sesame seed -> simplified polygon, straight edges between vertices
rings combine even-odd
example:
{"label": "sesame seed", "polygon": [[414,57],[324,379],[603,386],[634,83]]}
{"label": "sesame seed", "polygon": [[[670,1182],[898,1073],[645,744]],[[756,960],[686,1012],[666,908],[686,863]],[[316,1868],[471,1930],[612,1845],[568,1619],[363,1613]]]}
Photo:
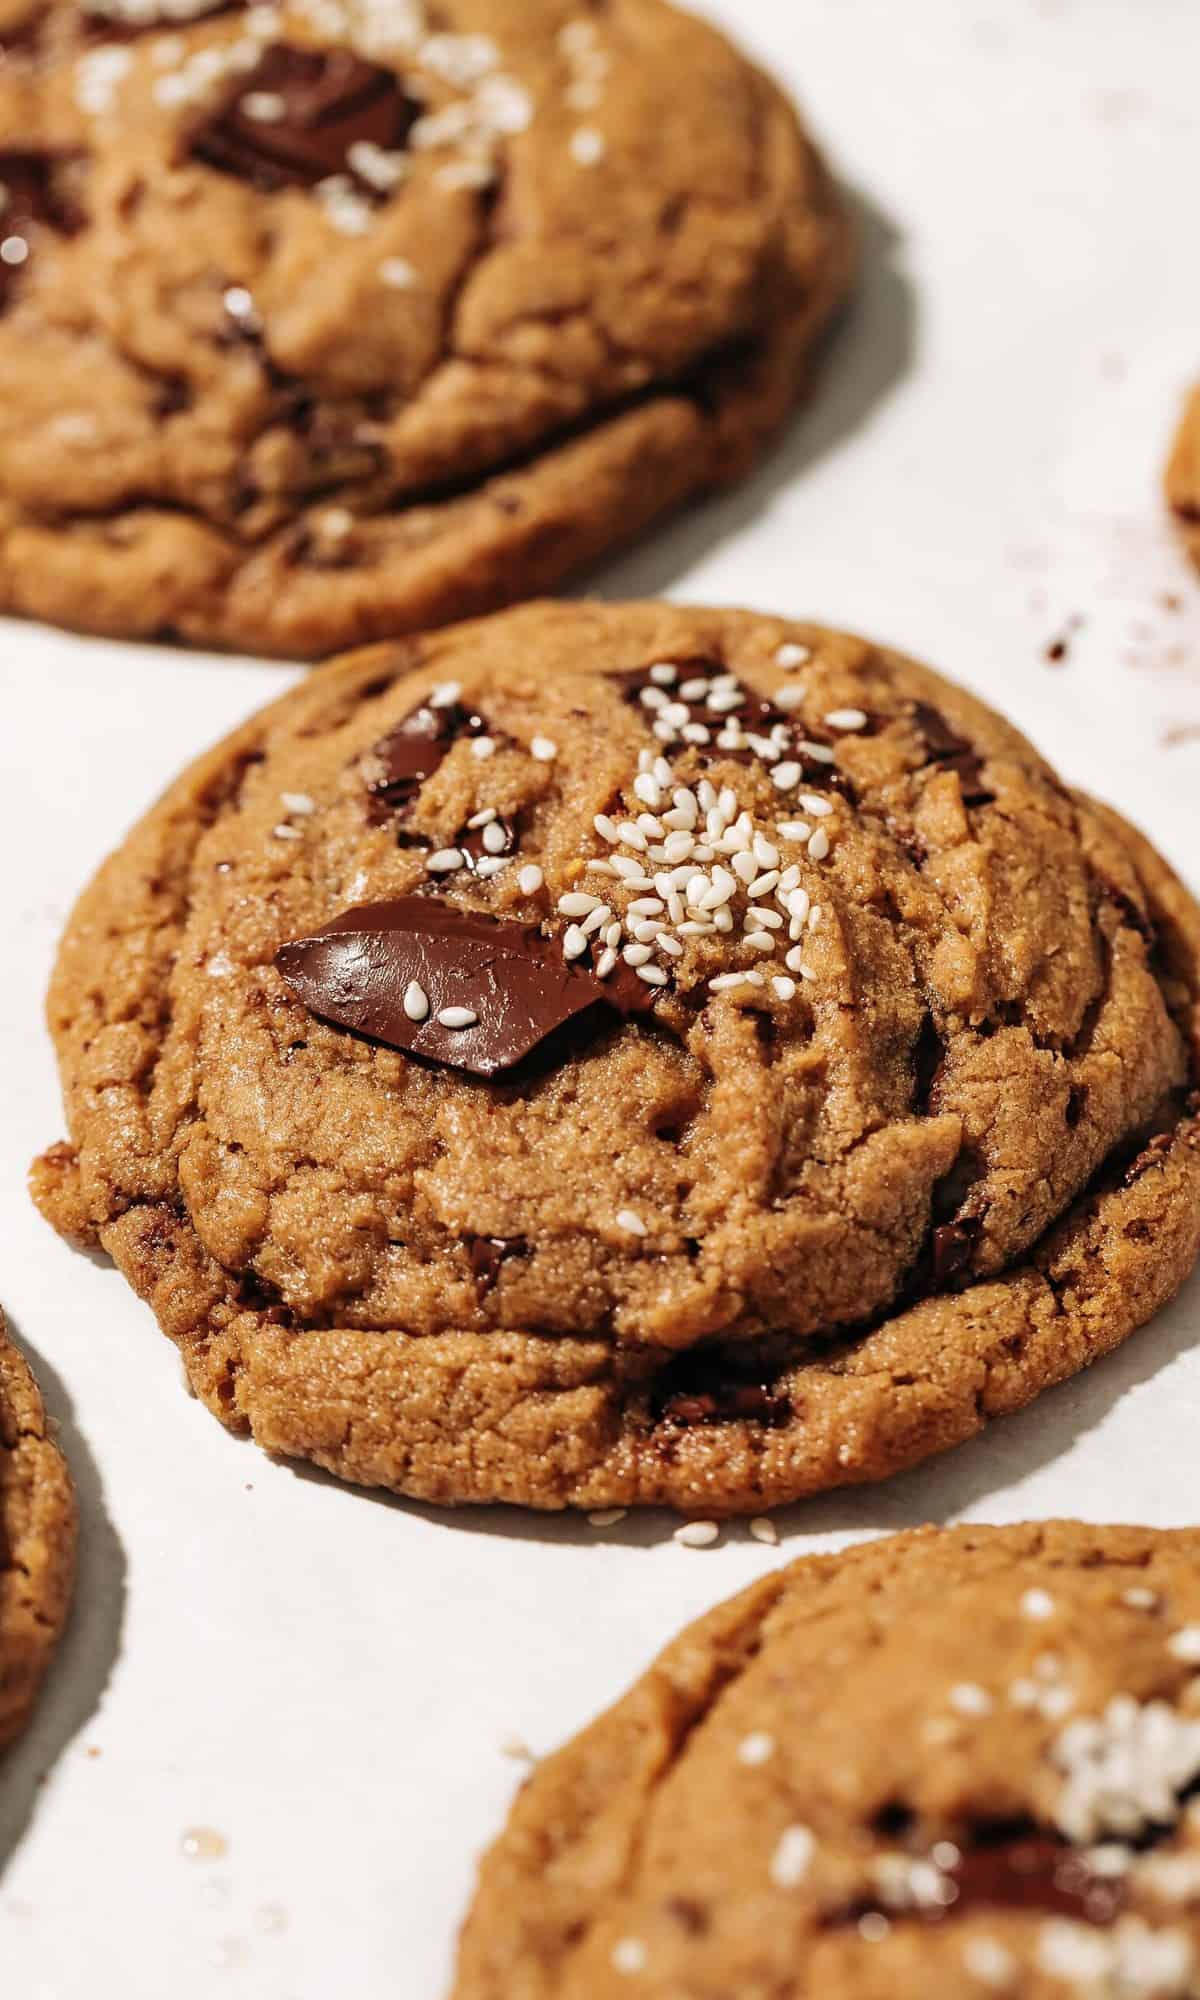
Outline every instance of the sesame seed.
{"label": "sesame seed", "polygon": [[414,1022],[422,1021],[427,1017],[430,1005],[427,994],[416,980],[410,982],[406,988],[403,1001],[404,1010],[407,1017]]}
{"label": "sesame seed", "polygon": [[769,1546],[777,1546],[779,1539],[778,1532],[773,1522],[767,1517],[754,1517],[749,1523],[749,1533],[752,1539],[761,1544]]}
{"label": "sesame seed", "polygon": [[776,1746],[774,1737],[764,1731],[756,1731],[745,1737],[739,1744],[737,1754],[739,1762],[751,1768],[764,1765],[774,1754]]}
{"label": "sesame seed", "polygon": [[803,948],[797,945],[785,955],[785,963],[789,971],[799,974],[803,973]]}
{"label": "sesame seed", "polygon": [[604,930],[611,915],[611,911],[606,905],[602,905],[587,916],[581,927],[588,938]]}
{"label": "sesame seed", "polygon": [[622,955],[626,963],[637,969],[648,963],[653,955],[651,946],[644,942],[636,942],[625,947]]}
{"label": "sesame seed", "polygon": [[286,810],[294,816],[302,817],[311,815],[316,809],[314,800],[307,794],[292,792],[283,792],[280,799]]}
{"label": "sesame seed", "polygon": [[645,1945],[637,1938],[629,1937],[620,1940],[612,1949],[611,1960],[614,1970],[625,1975],[636,1975],[645,1970],[648,1956]]}
{"label": "sesame seed", "polygon": [[668,982],[668,974],[660,968],[652,965],[644,965],[636,968],[637,975],[642,981],[651,986],[660,987],[666,986]]}
{"label": "sesame seed", "polygon": [[811,760],[831,766],[836,765],[836,755],[832,748],[826,745],[810,741],[802,741],[799,747],[805,756]]}
{"label": "sesame seed", "polygon": [[635,795],[646,805],[657,810],[662,801],[662,791],[657,779],[650,773],[642,773],[636,779],[634,785]]}
{"label": "sesame seed", "polygon": [[743,984],[751,983],[748,973],[740,971],[717,975],[709,980],[709,987],[711,991],[720,992],[732,989]]}
{"label": "sesame seed", "polygon": [[807,845],[807,851],[811,859],[818,861],[824,860],[830,854],[830,841],[823,827],[818,827],[811,836]]}
{"label": "sesame seed", "polygon": [[607,1528],[617,1524],[627,1517],[627,1509],[619,1507],[614,1507],[590,1512],[587,1517],[589,1525],[598,1528]]}
{"label": "sesame seed", "polygon": [[482,834],[482,841],[486,850],[493,855],[502,853],[507,843],[507,835],[504,828],[498,822],[489,822],[484,828]]}
{"label": "sesame seed", "polygon": [[468,830],[477,830],[494,822],[498,816],[495,807],[485,807],[470,817],[467,822]]}
{"label": "sesame seed", "polygon": [[273,836],[277,839],[287,841],[300,841],[302,836],[298,829],[285,823],[281,823],[273,828]]}
{"label": "sesame seed", "polygon": [[1157,1609],[1160,1601],[1158,1594],[1151,1589],[1139,1586],[1130,1588],[1122,1593],[1122,1602],[1131,1608],[1150,1610]]}
{"label": "sesame seed", "polygon": [[1045,1621],[1054,1616],[1056,1607],[1053,1598],[1043,1589],[1034,1588],[1026,1591],[1021,1597],[1019,1607],[1022,1616],[1037,1621]]}
{"label": "sesame seed", "polygon": [[621,835],[619,827],[607,814],[597,814],[593,820],[593,826],[596,832],[609,844],[616,845],[620,843]]}
{"label": "sesame seed", "polygon": [[761,931],[754,931],[745,933],[745,941],[747,945],[754,949],[768,954],[773,953],[776,947],[774,938],[769,932]]}
{"label": "sesame seed", "polygon": [[439,1011],[437,1018],[440,1025],[450,1030],[461,1030],[476,1025],[479,1016],[471,1009],[459,1006],[450,1006]]}
{"label": "sesame seed", "polygon": [[606,947],[602,953],[595,967],[596,977],[602,980],[608,977],[616,967],[618,960],[616,951],[611,947]]}
{"label": "sesame seed", "polygon": [[786,670],[791,670],[808,663],[812,657],[811,649],[802,644],[792,642],[781,645],[776,651],[775,662],[778,666]]}
{"label": "sesame seed", "polygon": [[889,1919],[882,1912],[867,1912],[858,1919],[856,1928],[859,1935],[865,1942],[880,1942],[890,1934],[891,1926]]}
{"label": "sesame seed", "polygon": [[773,992],[782,1002],[790,1001],[795,995],[797,990],[795,982],[790,978],[782,976],[777,976],[772,978],[771,984]]}
{"label": "sesame seed", "polygon": [[713,691],[707,696],[706,707],[715,714],[727,714],[741,706],[743,697],[738,688]]}
{"label": "sesame seed", "polygon": [[681,727],[681,734],[684,741],[696,745],[705,745],[711,743],[711,732],[705,725],[694,722],[689,722]]}
{"label": "sesame seed", "polygon": [[828,712],[824,717],[824,722],[828,727],[846,732],[853,732],[861,730],[866,727],[868,720],[866,713],[859,708],[848,707]]}
{"label": "sesame seed", "polygon": [[568,961],[572,961],[583,955],[588,948],[588,940],[582,929],[572,924],[567,930],[563,939],[563,956]]}
{"label": "sesame seed", "polygon": [[772,697],[777,707],[787,713],[801,707],[805,699],[805,690],[800,684],[794,684],[778,689]]}
{"label": "sesame seed", "polygon": [[593,127],[580,127],[572,134],[569,146],[571,156],[577,164],[586,167],[597,165],[605,156],[607,144],[603,134]]}
{"label": "sesame seed", "polygon": [[660,711],[668,705],[669,697],[658,687],[651,686],[642,689],[639,696],[641,705],[652,711]]}
{"label": "sesame seed", "polygon": [[435,709],[453,706],[459,699],[463,691],[461,683],[454,680],[435,685],[428,698],[428,705]]}
{"label": "sesame seed", "polygon": [[675,958],[682,956],[684,948],[682,944],[677,940],[662,932],[657,940],[656,949],[661,953],[665,953],[669,956]]}
{"label": "sesame seed", "polygon": [[1167,1649],[1173,1658],[1191,1665],[1200,1665],[1200,1624],[1194,1624],[1182,1628],[1173,1634],[1167,1643]]}
{"label": "sesame seed", "polygon": [[718,1524],[713,1521],[698,1520],[686,1523],[674,1531],[673,1539],[678,1545],[691,1549],[708,1548],[718,1541],[720,1532]]}
{"label": "sesame seed", "polygon": [[748,895],[751,900],[756,900],[769,894],[777,885],[780,879],[779,870],[773,869],[751,881],[748,890]]}
{"label": "sesame seed", "polygon": [[678,673],[676,666],[670,663],[662,662],[651,666],[649,670],[649,677],[651,681],[661,686],[670,686],[675,683]]}
{"label": "sesame seed", "polygon": [[663,928],[661,919],[647,918],[636,919],[630,924],[629,928],[634,939],[639,946],[652,945],[658,938]]}
{"label": "sesame seed", "polygon": [[801,795],[799,802],[802,810],[815,818],[823,818],[829,816],[833,809],[829,802],[814,794],[805,793]]}
{"label": "sesame seed", "polygon": [[990,1937],[970,1937],[963,1946],[964,1967],[970,1976],[985,1986],[1000,1989],[1014,1985],[1019,1970],[1018,1961],[1006,1947]]}
{"label": "sesame seed", "polygon": [[771,773],[772,784],[780,791],[793,789],[801,780],[803,774],[801,765],[795,761],[787,760],[777,764]]}
{"label": "sesame seed", "polygon": [[476,760],[485,761],[494,754],[496,747],[495,740],[486,735],[475,738],[471,744],[471,754]]}
{"label": "sesame seed", "polygon": [[585,916],[602,907],[601,899],[585,892],[571,892],[560,897],[557,904],[558,912],[571,917]]}
{"label": "sesame seed", "polygon": [[983,1716],[991,1713],[994,1706],[993,1698],[983,1687],[974,1683],[965,1682],[957,1684],[950,1689],[948,1699],[952,1707],[960,1714],[974,1716]]}
{"label": "sesame seed", "polygon": [[627,1208],[623,1208],[617,1212],[615,1219],[618,1227],[630,1234],[643,1238],[647,1233],[646,1226],[637,1212]]}
{"label": "sesame seed", "polygon": [[815,1837],[808,1827],[796,1825],[786,1828],[776,1845],[770,1864],[771,1881],[779,1888],[790,1889],[798,1887],[808,1874],[816,1847]]}
{"label": "sesame seed", "polygon": [[404,290],[412,289],[417,283],[417,273],[415,268],[406,258],[395,256],[382,260],[378,267],[378,275],[382,283],[391,289]]}
{"label": "sesame seed", "polygon": [[614,950],[620,945],[622,936],[622,924],[618,921],[610,924],[604,934],[605,945]]}
{"label": "sesame seed", "polygon": [[558,756],[558,744],[552,739],[540,735],[534,737],[530,744],[530,753],[534,759],[540,762],[551,762]]}
{"label": "sesame seed", "polygon": [[811,827],[806,821],[798,820],[778,824],[776,829],[780,836],[789,841],[805,842],[810,838],[812,831]]}
{"label": "sesame seed", "polygon": [[537,1761],[533,1753],[523,1739],[512,1733],[501,1738],[498,1747],[502,1755],[516,1762],[533,1764]]}
{"label": "sesame seed", "polygon": [[453,872],[463,866],[463,856],[457,846],[436,851],[426,859],[426,872],[434,874]]}
{"label": "sesame seed", "polygon": [[287,106],[282,94],[266,90],[247,92],[241,96],[238,107],[245,116],[256,122],[272,123],[282,121],[287,116]]}

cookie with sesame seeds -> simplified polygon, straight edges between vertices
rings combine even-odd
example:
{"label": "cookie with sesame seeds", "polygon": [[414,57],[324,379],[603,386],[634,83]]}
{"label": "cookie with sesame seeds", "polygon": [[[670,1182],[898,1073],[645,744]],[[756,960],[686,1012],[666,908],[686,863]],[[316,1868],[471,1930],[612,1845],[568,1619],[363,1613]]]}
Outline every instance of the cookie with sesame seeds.
{"label": "cookie with sesame seeds", "polygon": [[73,1582],[76,1535],[76,1505],[67,1465],[49,1432],[41,1397],[25,1360],[12,1341],[0,1313],[0,1751],[23,1729],[65,1624]]}
{"label": "cookie with sesame seeds", "polygon": [[787,418],[808,377],[816,340],[850,285],[853,232],[824,165],[779,90],[710,26],[656,0],[259,0],[0,0],[0,608],[88,630],[304,657],[493,609],[553,586],[694,496],[737,480]]}
{"label": "cookie with sesame seeds", "polygon": [[532,1773],[483,1868],[461,1940],[453,2000],[611,2000],[634,1993],[648,2000],[929,2000],[1119,2000],[1195,2000],[1200,1974],[1200,1534],[1064,1524],[917,1531],[779,1569],[683,1632],[617,1705]]}
{"label": "cookie with sesame seeds", "polygon": [[671,607],[540,604],[331,664],[193,765],[104,867],[69,921],[49,999],[71,1134],[36,1166],[35,1195],[60,1231],[106,1248],[179,1345],[196,1391],[226,1424],[353,1479],[432,1500],[759,1513],[809,1492],[880,1477],[966,1439],[1114,1348],[1172,1295],[1197,1257],[1200,1163],[1195,1072],[1200,911],[1166,866],[1117,816],[1069,791],[1016,731],[958,687],[866,641],[754,614]]}
{"label": "cookie with sesame seeds", "polygon": [[1187,402],[1168,464],[1166,479],[1167,499],[1185,544],[1194,562],[1200,567],[1200,383]]}

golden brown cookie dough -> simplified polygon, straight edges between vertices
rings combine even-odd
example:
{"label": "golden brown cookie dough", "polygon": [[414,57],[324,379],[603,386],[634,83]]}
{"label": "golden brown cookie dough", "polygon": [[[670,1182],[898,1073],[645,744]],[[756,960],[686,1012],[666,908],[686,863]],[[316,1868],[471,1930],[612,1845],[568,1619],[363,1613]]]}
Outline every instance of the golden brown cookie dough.
{"label": "golden brown cookie dough", "polygon": [[1192,2000],[1200,1986],[1200,1533],[1051,1525],[920,1531],[782,1569],[690,1627],[616,1706],[533,1774],[487,1860],[463,1935],[453,2000],[932,2000]]}
{"label": "golden brown cookie dough", "polygon": [[308,0],[206,7],[203,0],[0,1],[0,186],[7,191],[0,270],[0,607],[87,629],[305,656],[480,612],[551,587],[692,496],[738,479],[788,414],[807,375],[815,339],[850,283],[851,231],[824,167],[777,88],[706,24],[653,0],[450,0],[425,10],[414,0]]}
{"label": "golden brown cookie dough", "polygon": [[73,1580],[76,1536],[76,1502],[66,1464],[48,1432],[41,1398],[26,1363],[11,1341],[0,1314],[0,1751],[9,1744],[24,1726],[66,1620]]}
{"label": "golden brown cookie dough", "polygon": [[1200,567],[1200,385],[1197,385],[1186,407],[1168,466],[1166,484],[1168,501],[1192,559]]}
{"label": "golden brown cookie dough", "polygon": [[1200,911],[1163,860],[1115,814],[1068,790],[1016,731],[957,686],[860,639],[764,616],[669,606],[541,605],[335,662],[192,766],[103,868],[70,919],[49,998],[71,1136],[36,1165],[35,1197],[62,1233],[106,1248],[179,1345],[196,1391],[226,1424],[352,1479],[441,1502],[508,1500],[545,1508],[661,1503],[706,1514],[757,1510],[840,1484],[876,1479],[966,1439],[1113,1349],[1171,1297],[1195,1261],[1200,1233],[1200,1151],[1194,1090]]}

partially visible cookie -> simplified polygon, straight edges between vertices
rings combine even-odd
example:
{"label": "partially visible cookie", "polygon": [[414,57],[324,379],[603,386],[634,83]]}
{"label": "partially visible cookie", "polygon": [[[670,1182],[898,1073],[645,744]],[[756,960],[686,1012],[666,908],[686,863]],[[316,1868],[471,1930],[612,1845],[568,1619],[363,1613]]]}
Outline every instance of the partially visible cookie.
{"label": "partially visible cookie", "polygon": [[0,1315],[0,1750],[23,1728],[66,1620],[73,1582],[76,1535],[76,1506],[69,1473],[60,1451],[49,1436],[41,1397],[24,1359],[13,1344]]}
{"label": "partially visible cookie", "polygon": [[784,1568],[690,1627],[613,1710],[534,1771],[483,1869],[462,1939],[453,2000],[853,2000],[1194,2000],[1200,1986],[1200,1532],[1051,1525],[919,1531]]}
{"label": "partially visible cookie", "polygon": [[0,0],[0,607],[85,629],[304,656],[465,616],[548,589],[690,498],[742,477],[801,392],[818,335],[850,284],[853,232],[823,164],[780,91],[710,26],[657,0],[395,0],[300,0],[247,6],[222,0]]}
{"label": "partially visible cookie", "polygon": [[781,618],[659,605],[544,604],[330,664],[187,771],[102,870],[70,919],[49,1000],[71,1135],[34,1168],[35,1196],[62,1233],[104,1246],[179,1345],[195,1389],[221,1421],[350,1478],[432,1500],[755,1512],[837,1484],[876,1479],[968,1438],[1112,1350],[1171,1297],[1195,1261],[1200,1230],[1196,1073],[1200,910],[1160,857],[1117,815],[1070,791],[1015,730],[962,690],[886,648]]}
{"label": "partially visible cookie", "polygon": [[1168,466],[1166,481],[1167,498],[1187,547],[1194,561],[1200,566],[1200,385],[1196,386],[1186,406]]}

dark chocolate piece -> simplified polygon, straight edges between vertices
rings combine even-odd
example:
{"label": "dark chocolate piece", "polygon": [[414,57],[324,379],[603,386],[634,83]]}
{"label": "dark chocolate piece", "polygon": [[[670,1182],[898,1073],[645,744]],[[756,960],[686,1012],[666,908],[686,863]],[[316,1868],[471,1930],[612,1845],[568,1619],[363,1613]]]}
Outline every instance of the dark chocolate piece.
{"label": "dark chocolate piece", "polygon": [[663,1420],[686,1428],[741,1420],[757,1422],[771,1428],[777,1428],[788,1422],[793,1414],[790,1398],[774,1394],[766,1385],[729,1383],[697,1394],[679,1394],[669,1398],[662,1411]]}
{"label": "dark chocolate piece", "polygon": [[925,702],[916,702],[913,707],[913,720],[926,746],[928,762],[944,770],[953,771],[958,778],[964,805],[968,807],[980,806],[994,801],[995,794],[982,779],[983,762],[971,744],[954,729],[940,711]]}
{"label": "dark chocolate piece", "polygon": [[378,775],[370,779],[368,787],[377,819],[404,812],[412,803],[424,782],[436,772],[459,736],[480,736],[488,732],[483,718],[456,702],[435,707],[425,702],[409,713],[388,736],[375,745],[372,756],[378,767]]}
{"label": "dark chocolate piece", "polygon": [[[253,71],[238,78],[235,90],[193,135],[190,149],[194,158],[271,193],[288,186],[310,187],[333,176],[349,175],[359,192],[376,201],[387,191],[354,170],[349,149],[366,142],[387,153],[402,150],[422,107],[406,93],[394,72],[343,49],[318,50],[277,43],[267,46]],[[273,101],[279,116],[253,115]]]}
{"label": "dark chocolate piece", "polygon": [[72,235],[83,223],[78,209],[63,195],[57,179],[65,156],[39,150],[0,150],[0,313],[6,308],[19,281],[30,267],[40,228],[48,228],[62,235]]}
{"label": "dark chocolate piece", "polygon": [[932,1275],[934,1287],[945,1287],[969,1265],[982,1225],[978,1218],[965,1217],[937,1226],[932,1233]]}
{"label": "dark chocolate piece", "polygon": [[958,1893],[950,1907],[957,1918],[979,1908],[1014,1909],[1064,1917],[1101,1926],[1113,1923],[1126,1901],[1124,1880],[1098,1874],[1083,1855],[1050,1836],[1036,1834],[1000,1843],[966,1847],[959,1863],[947,1872]]}
{"label": "dark chocolate piece", "polygon": [[[559,935],[545,935],[536,925],[497,918],[428,896],[409,896],[343,911],[316,934],[282,945],[274,962],[291,987],[316,1015],[371,1039],[470,1075],[489,1077],[512,1068],[561,1026],[588,1011],[649,1012],[658,992],[636,978],[599,980],[586,962],[565,960]],[[459,1027],[438,1018],[448,1008],[474,1016]],[[406,995],[421,1018],[406,1009]]]}
{"label": "dark chocolate piece", "polygon": [[502,1265],[508,1260],[525,1258],[529,1253],[528,1240],[522,1236],[511,1238],[469,1235],[465,1239],[472,1272],[476,1279],[478,1295],[481,1302],[496,1287]]}

